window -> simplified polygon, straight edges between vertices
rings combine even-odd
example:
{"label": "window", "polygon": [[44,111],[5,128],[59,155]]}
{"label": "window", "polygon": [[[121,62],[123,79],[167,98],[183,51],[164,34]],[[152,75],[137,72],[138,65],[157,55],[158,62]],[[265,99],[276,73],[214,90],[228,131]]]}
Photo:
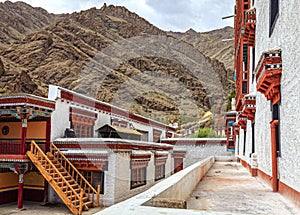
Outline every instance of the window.
{"label": "window", "polygon": [[143,168],[139,168],[131,169],[131,179],[130,188],[133,189],[141,186],[146,185],[146,167],[141,167]]}
{"label": "window", "polygon": [[247,93],[247,82],[245,81],[243,82],[242,83],[242,93],[245,94]]}
{"label": "window", "polygon": [[85,178],[96,190],[98,189],[98,185],[100,185],[100,194],[104,194],[104,171],[82,171],[81,173]]}
{"label": "window", "polygon": [[91,126],[80,124],[73,124],[74,129],[76,137],[82,138],[85,137],[93,137],[93,126]]}
{"label": "window", "polygon": [[155,181],[165,178],[165,164],[162,165],[156,166],[155,167]]}
{"label": "window", "polygon": [[274,106],[271,102],[272,112],[272,120],[278,120],[278,126],[277,124],[275,128],[276,140],[276,145],[277,157],[280,157],[281,156],[281,152],[280,137],[280,126],[279,128],[280,120],[280,111],[279,106],[278,104],[274,104]]}
{"label": "window", "polygon": [[255,76],[254,72],[255,68],[255,47],[253,47],[252,50],[252,85],[254,82]]}
{"label": "window", "polygon": [[270,5],[269,9],[270,13],[270,21],[269,32],[269,36],[271,36],[275,26],[277,18],[278,18],[279,14],[279,0],[270,0],[269,6]]}

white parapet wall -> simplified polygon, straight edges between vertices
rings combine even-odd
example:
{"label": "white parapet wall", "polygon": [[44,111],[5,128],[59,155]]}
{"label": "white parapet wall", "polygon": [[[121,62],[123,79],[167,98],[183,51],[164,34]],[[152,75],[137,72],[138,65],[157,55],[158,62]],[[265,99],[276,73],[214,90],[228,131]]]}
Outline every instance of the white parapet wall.
{"label": "white parapet wall", "polygon": [[144,206],[153,199],[158,198],[162,199],[179,200],[186,200],[190,195],[202,178],[211,167],[215,161],[215,157],[209,157],[190,166],[177,173],[158,183],[146,191],[131,198],[119,203],[112,206],[95,214],[99,215],[103,214],[107,215],[112,214],[120,214],[125,215],[142,214],[151,211],[151,214],[160,214],[164,213],[171,214],[196,214],[195,211],[189,210],[181,210],[177,211],[176,209]]}

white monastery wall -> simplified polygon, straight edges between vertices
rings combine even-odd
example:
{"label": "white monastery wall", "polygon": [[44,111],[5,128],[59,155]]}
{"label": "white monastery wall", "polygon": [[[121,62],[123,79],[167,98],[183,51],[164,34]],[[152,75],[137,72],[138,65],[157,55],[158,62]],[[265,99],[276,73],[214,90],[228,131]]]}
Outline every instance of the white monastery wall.
{"label": "white monastery wall", "polygon": [[182,148],[186,149],[186,155],[183,161],[183,164],[184,168],[185,168],[199,161],[211,156],[219,156],[226,155],[227,153],[226,145],[216,144],[209,144],[189,145],[181,145],[178,144],[174,146],[174,150],[176,150],[176,148],[178,148],[182,149]]}
{"label": "white monastery wall", "polygon": [[114,204],[115,191],[115,187],[116,161],[116,155],[111,149],[108,156],[108,167],[106,172],[105,170],[104,183],[104,193],[105,194],[101,195],[100,200],[101,205],[108,206]]}
{"label": "white monastery wall", "polygon": [[[300,136],[300,98],[299,94],[300,90],[300,75],[299,71],[300,65],[300,55],[299,51],[300,37],[300,21],[299,17],[300,13],[300,1],[296,0],[284,1],[279,1],[280,5],[279,14],[276,24],[271,37],[269,37],[269,0],[256,1],[257,14],[256,37],[256,64],[263,51],[281,48],[282,52],[282,64],[281,93],[280,118],[280,130],[281,156],[278,160],[279,166],[279,180],[297,190],[300,190],[300,184],[299,180],[300,176],[300,162],[298,162],[300,155],[300,146],[299,142]],[[256,120],[257,128],[256,133],[259,152],[258,156],[259,168],[266,170],[270,175],[270,153],[271,146],[269,123],[271,121],[270,110],[270,106],[263,95],[258,93],[257,99]]]}
{"label": "white monastery wall", "polygon": [[55,140],[55,139],[63,137],[66,128],[70,128],[69,113],[69,105],[58,100],[57,99],[55,107],[55,111],[52,113],[51,120],[51,141]]}
{"label": "white monastery wall", "polygon": [[172,161],[173,159],[170,152],[168,155],[168,156],[165,166],[165,175],[166,179],[168,177],[172,174],[173,168],[173,163]]}

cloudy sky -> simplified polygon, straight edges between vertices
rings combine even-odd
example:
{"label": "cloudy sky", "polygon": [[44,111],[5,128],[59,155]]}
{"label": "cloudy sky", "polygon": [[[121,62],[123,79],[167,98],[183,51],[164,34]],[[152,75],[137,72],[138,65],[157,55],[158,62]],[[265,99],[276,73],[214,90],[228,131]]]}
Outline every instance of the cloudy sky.
{"label": "cloudy sky", "polygon": [[224,27],[228,25],[233,27],[233,18],[222,20],[223,16],[233,15],[235,0],[22,0],[25,2],[36,7],[38,6],[43,8],[52,13],[71,13],[75,11],[85,10],[91,7],[100,8],[104,3],[124,6],[130,10],[136,13],[151,22],[151,23],[164,30],[181,31],[185,31],[191,28],[197,31],[202,32]]}

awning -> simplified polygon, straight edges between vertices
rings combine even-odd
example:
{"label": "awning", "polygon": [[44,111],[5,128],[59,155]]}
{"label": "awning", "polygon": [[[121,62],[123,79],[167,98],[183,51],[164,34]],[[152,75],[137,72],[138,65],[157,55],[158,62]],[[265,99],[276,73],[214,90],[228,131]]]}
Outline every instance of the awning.
{"label": "awning", "polygon": [[141,135],[143,134],[133,129],[123,128],[125,127],[110,126],[111,127],[117,131],[118,132],[126,133],[130,134]]}

